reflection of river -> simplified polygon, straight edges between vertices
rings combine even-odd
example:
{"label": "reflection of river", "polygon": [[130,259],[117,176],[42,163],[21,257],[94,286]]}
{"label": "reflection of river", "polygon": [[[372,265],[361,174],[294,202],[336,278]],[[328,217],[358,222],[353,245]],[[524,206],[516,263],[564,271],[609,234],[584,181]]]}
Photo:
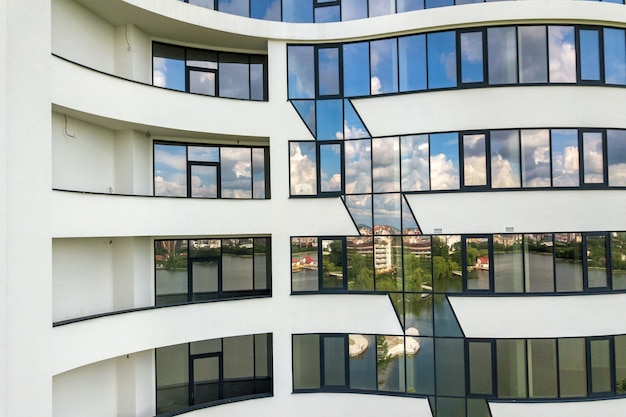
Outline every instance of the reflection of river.
{"label": "reflection of river", "polygon": [[[292,271],[292,291],[314,291],[318,290],[318,269],[309,269],[303,268]],[[301,259],[307,257],[311,258],[319,265],[318,258],[317,260],[318,255],[317,250],[313,252],[297,252],[292,255],[292,259]]]}

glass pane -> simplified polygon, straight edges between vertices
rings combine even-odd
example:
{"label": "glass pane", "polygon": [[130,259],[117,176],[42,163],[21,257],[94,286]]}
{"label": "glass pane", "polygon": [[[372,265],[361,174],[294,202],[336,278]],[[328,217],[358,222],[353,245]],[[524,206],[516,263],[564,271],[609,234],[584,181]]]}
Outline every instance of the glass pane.
{"label": "glass pane", "polygon": [[487,170],[486,143],[484,134],[478,134],[474,135],[463,135],[462,140],[463,140],[464,176],[464,186],[483,186],[487,185]]}
{"label": "glass pane", "polygon": [[611,252],[612,288],[615,290],[619,290],[626,289],[626,232],[613,232],[611,235]]}
{"label": "glass pane", "polygon": [[333,144],[331,145],[321,145],[319,157],[320,163],[320,192],[339,192],[342,190],[341,173],[341,146],[338,144]]}
{"label": "glass pane", "polygon": [[269,277],[271,276],[271,266],[270,262],[271,258],[270,253],[270,248],[271,242],[269,238],[254,238],[254,289],[259,290],[270,289],[271,285]]}
{"label": "glass pane", "polygon": [[215,87],[215,72],[193,71],[189,71],[189,91],[193,93],[215,96],[216,92]]}
{"label": "glass pane", "polygon": [[576,83],[576,50],[574,32],[574,26],[548,26],[549,61],[550,83]]}
{"label": "glass pane", "polygon": [[252,63],[250,65],[250,99],[259,101],[266,100],[265,86],[266,82],[265,70],[266,66],[266,62],[260,63],[254,63],[255,59],[252,55],[251,59]]}
{"label": "glass pane", "polygon": [[187,0],[188,3],[213,10],[214,8],[214,0]]}
{"label": "glass pane", "polygon": [[516,27],[496,27],[487,29],[488,45],[488,58],[489,84],[512,84],[517,83],[517,54],[516,31]]}
{"label": "glass pane", "polygon": [[192,262],[192,273],[193,301],[198,301],[203,300],[214,299],[218,297],[219,263],[219,257],[214,260],[210,261]]}
{"label": "glass pane", "polygon": [[395,4],[395,0],[369,0],[369,16],[372,17],[385,15],[392,14],[396,13]]}
{"label": "glass pane", "polygon": [[358,228],[361,235],[373,235],[373,222],[372,199],[372,195],[351,195],[344,197],[345,204],[355,224]]}
{"label": "glass pane", "polygon": [[529,381],[529,398],[554,398],[558,397],[557,372],[556,344],[554,339],[529,339],[527,348]]}
{"label": "glass pane", "polygon": [[402,12],[406,12],[415,10],[419,10],[424,8],[424,0],[397,0],[397,11],[398,13]]}
{"label": "glass pane", "polygon": [[156,296],[155,305],[163,305],[187,302],[188,286],[188,252],[186,240],[155,240],[155,287]]}
{"label": "glass pane", "polygon": [[609,186],[626,186],[626,130],[607,130],[607,144],[608,166],[608,178]]}
{"label": "glass pane", "polygon": [[608,287],[607,255],[606,252],[606,236],[601,235],[599,236],[586,236],[586,257],[588,280],[588,288],[601,288]]}
{"label": "glass pane", "polygon": [[288,56],[288,77],[289,99],[300,98],[315,98],[315,77],[314,54],[314,48],[311,46],[288,46],[287,50]]}
{"label": "glass pane", "polygon": [[490,409],[486,400],[480,399],[475,399],[467,398],[467,417],[491,417]]}
{"label": "glass pane", "polygon": [[431,190],[442,190],[459,189],[459,158],[458,133],[442,133],[440,134],[430,134],[430,152]]}
{"label": "glass pane", "polygon": [[249,7],[249,2],[245,0],[218,0],[218,10],[227,13],[248,17],[250,16]]}
{"label": "glass pane", "polygon": [[376,236],[374,239],[374,255],[375,279],[376,291],[402,291],[402,249],[400,237],[390,237]]}
{"label": "glass pane", "polygon": [[266,177],[265,173],[266,169],[265,164],[265,149],[259,148],[253,148],[252,151],[253,175],[253,198],[258,199],[262,199],[266,198],[266,190],[268,186],[266,182]]}
{"label": "glass pane", "polygon": [[554,288],[553,239],[552,234],[528,234],[524,236],[524,252],[526,292],[553,292]]}
{"label": "glass pane", "polygon": [[556,233],[554,238],[555,240],[555,268],[556,292],[569,291],[583,291],[582,252],[582,235],[579,233]]}
{"label": "glass pane", "polygon": [[223,365],[224,379],[235,379],[254,378],[254,335],[246,335],[244,336],[229,337],[223,339]]}
{"label": "glass pane", "polygon": [[428,135],[415,135],[413,136],[404,136],[400,138],[401,148],[401,167],[402,177],[401,181],[402,191],[417,191],[430,189],[429,168],[429,140]]}
{"label": "glass pane", "polygon": [[319,286],[318,263],[319,265],[318,257],[317,238],[291,238],[291,244],[292,266],[292,292],[303,291],[317,291]]}
{"label": "glass pane", "polygon": [[569,130],[559,130],[555,129],[551,131],[552,159],[552,180],[553,187],[578,187],[580,179],[579,166],[579,162],[580,158],[578,146],[578,131],[573,129]]}
{"label": "glass pane", "polygon": [[446,296],[439,294],[441,295],[434,295],[433,315],[434,317],[434,332],[436,337],[463,337],[461,329],[449,302]]}
{"label": "glass pane", "polygon": [[395,192],[400,191],[400,166],[399,159],[400,155],[399,148],[399,142],[397,137],[372,139],[372,164],[373,186],[373,192]]}
{"label": "glass pane", "polygon": [[520,154],[519,131],[514,130],[508,131],[492,131],[490,135],[491,155],[491,184],[492,188],[519,188],[521,184],[520,179]]}
{"label": "glass pane", "polygon": [[218,56],[216,52],[212,51],[193,49],[189,48],[186,52],[186,64],[188,67],[192,67],[210,69],[217,70],[218,66]]}
{"label": "glass pane", "polygon": [[344,142],[345,152],[345,186],[347,194],[368,193],[372,193],[371,162],[372,147],[370,138],[363,140],[352,140]]}
{"label": "glass pane", "polygon": [[490,269],[489,246],[489,238],[485,237],[472,238],[468,237],[464,239],[466,255],[466,269],[465,271],[467,290],[490,290]]}
{"label": "glass pane", "polygon": [[263,377],[272,377],[272,372],[271,366],[272,362],[272,334],[254,334],[255,376],[256,378]]}
{"label": "glass pane", "polygon": [[526,398],[526,363],[525,340],[516,340],[496,339],[497,375],[498,398]]}
{"label": "glass pane", "polygon": [[374,251],[373,238],[369,236],[360,236],[358,237],[347,237],[348,281],[348,289],[356,291],[374,291]]}
{"label": "glass pane", "polygon": [[317,195],[316,151],[315,142],[290,142],[290,191],[291,195]]}
{"label": "glass pane", "polygon": [[379,40],[370,42],[371,95],[398,92],[398,71],[397,38]]}
{"label": "glass pane", "polygon": [[[219,68],[219,96],[223,97],[245,99],[250,99],[250,88],[249,67],[249,63],[232,62],[228,61],[239,61],[241,56],[235,55],[231,57],[226,54],[221,54]],[[247,57],[244,58],[247,62]]]}
{"label": "glass pane", "polygon": [[342,240],[322,240],[322,260],[323,264],[322,287],[325,288],[343,288],[344,245]]}
{"label": "glass pane", "polygon": [[349,99],[344,99],[343,103],[344,105],[344,139],[348,139],[369,138],[370,135],[358,114],[357,113]]}
{"label": "glass pane", "polygon": [[431,336],[434,334],[433,319],[433,297],[431,292],[427,292],[425,293],[409,293],[404,297],[405,313],[405,326],[407,334],[418,334],[424,336]]}
{"label": "glass pane", "polygon": [[367,0],[342,0],[341,4],[341,8],[342,20],[345,21],[365,18],[369,17],[367,15],[368,11]]}
{"label": "glass pane", "polygon": [[303,2],[300,0],[282,0],[282,19],[284,22],[303,23],[313,23],[313,1],[307,1]]}
{"label": "glass pane", "polygon": [[392,234],[400,234],[401,228],[401,194],[375,194],[373,200],[374,228],[374,233],[377,234],[387,235]]}
{"label": "glass pane", "polygon": [[427,8],[434,8],[454,5],[454,0],[425,0],[426,9]]}
{"label": "glass pane", "polygon": [[319,335],[293,335],[293,379],[294,389],[321,389],[320,378],[320,350]]}
{"label": "glass pane", "polygon": [[608,28],[604,28],[604,54],[605,76],[605,82],[608,84],[626,85],[626,44],[625,31],[621,29]]}
{"label": "glass pane", "polygon": [[317,106],[317,119],[316,123],[317,127],[317,140],[330,140],[343,139],[343,129],[344,125],[343,110],[343,105],[342,100],[318,100],[316,104]]}
{"label": "glass pane", "polygon": [[431,33],[427,34],[428,62],[428,89],[452,87],[456,86],[457,75],[456,60],[456,39],[454,30],[443,32]]}
{"label": "glass pane", "polygon": [[187,183],[186,166],[187,162],[186,151],[186,146],[155,144],[154,147],[154,196],[174,196],[183,197],[187,196]]}
{"label": "glass pane", "polygon": [[153,85],[160,87],[181,91],[185,91],[185,60],[184,56],[185,52],[184,48],[171,45],[166,45],[157,43],[153,43]]}
{"label": "glass pane", "polygon": [[466,32],[460,33],[461,53],[461,80],[463,83],[484,82],[483,55],[483,32]]}
{"label": "glass pane", "polygon": [[376,337],[371,335],[350,334],[348,337],[349,359],[349,373],[350,389],[376,390],[377,386],[376,363]]}
{"label": "glass pane", "polygon": [[426,63],[426,35],[414,35],[412,36],[406,36],[398,38],[399,48],[399,72],[400,92],[409,91],[424,90],[427,86]]}
{"label": "glass pane", "polygon": [[189,161],[200,162],[219,162],[219,147],[199,146],[187,146],[188,159]]}
{"label": "glass pane", "polygon": [[549,130],[521,130],[521,137],[522,161],[522,185],[525,188],[542,187],[550,187],[551,183],[550,168],[550,153]]}
{"label": "glass pane", "polygon": [[155,349],[156,396],[156,409],[157,413],[164,413],[188,407],[189,405],[189,369],[188,344],[182,344]]}
{"label": "glass pane", "polygon": [[615,354],[615,375],[616,387],[615,389],[617,394],[622,394],[626,393],[626,335],[614,336]]}
{"label": "glass pane", "polygon": [[324,7],[319,7],[315,8],[315,23],[336,22],[340,22],[340,6],[326,6]]}
{"label": "glass pane", "polygon": [[587,374],[586,357],[585,340],[582,338],[571,339],[567,338],[558,339],[559,361],[560,396],[564,398],[571,397],[583,397],[587,396]]}
{"label": "glass pane", "polygon": [[344,96],[348,97],[357,96],[366,96],[370,94],[369,55],[369,42],[361,42],[359,43],[351,43],[343,45],[343,82]]}
{"label": "glass pane", "polygon": [[463,339],[451,338],[435,338],[435,365],[436,391],[439,396],[448,395],[465,397],[465,366],[464,343]]}
{"label": "glass pane", "polygon": [[251,0],[251,12],[250,17],[255,18],[266,20],[277,21],[281,21],[281,0]]}
{"label": "glass pane", "polygon": [[518,234],[510,235],[493,235],[494,255],[494,281],[495,291],[499,293],[519,293],[524,291],[523,263],[522,248],[522,235]]}
{"label": "glass pane", "polygon": [[342,386],[346,385],[346,363],[345,340],[343,336],[337,337],[331,337],[327,336],[323,337],[324,359],[324,386]]}
{"label": "glass pane", "polygon": [[599,35],[599,30],[586,30],[580,29],[579,34],[580,62],[581,67],[580,72],[582,81],[587,80],[599,81],[601,76],[600,71],[600,58]]}
{"label": "glass pane", "polygon": [[239,199],[252,198],[252,183],[251,148],[232,148],[222,147],[220,151],[221,157],[221,198],[237,198]]}
{"label": "glass pane", "polygon": [[432,236],[432,248],[433,270],[434,288],[435,292],[462,292],[461,256],[460,243],[460,236],[456,235],[454,236]]}
{"label": "glass pane", "polygon": [[217,166],[211,166],[191,165],[191,197],[214,198],[218,198],[217,170]]}
{"label": "glass pane", "polygon": [[519,79],[520,83],[543,83],[547,82],[547,51],[546,30],[546,26],[520,26],[518,29],[518,37],[519,59],[520,66],[519,71],[520,78]]}
{"label": "glass pane", "polygon": [[194,393],[194,399],[193,404],[200,404],[220,400],[219,385],[220,378],[219,373],[220,357],[208,357],[206,358],[196,358],[192,361],[193,365],[194,379],[193,383]]}
{"label": "glass pane", "polygon": [[404,269],[405,291],[410,292],[432,292],[432,275],[431,252],[431,240],[430,236],[417,236],[407,236],[403,237],[404,251]]}
{"label": "glass pane", "polygon": [[611,379],[611,368],[610,347],[609,340],[591,340],[589,344],[590,353],[591,387],[591,394],[604,393],[611,392],[611,388],[612,384]]}
{"label": "glass pane", "polygon": [[224,291],[249,291],[254,288],[253,281],[253,247],[252,239],[224,239],[222,249],[222,283]]}
{"label": "glass pane", "polygon": [[[419,346],[419,350],[414,354],[406,356],[406,364],[407,392],[428,395],[434,394],[435,379],[434,376],[434,347],[433,338],[415,337],[408,337],[407,335],[406,339],[411,341]],[[407,352],[411,351],[407,347]]]}
{"label": "glass pane", "polygon": [[492,395],[493,393],[491,342],[468,342],[468,356],[469,362],[468,366],[469,374],[469,394],[488,395]]}
{"label": "glass pane", "polygon": [[405,392],[405,370],[404,351],[404,338],[400,336],[376,336],[377,362],[377,371],[378,389],[382,391],[396,391]]}
{"label": "glass pane", "polygon": [[603,135],[599,132],[583,132],[583,140],[582,144],[583,152],[583,164],[584,174],[583,179],[585,184],[604,184],[604,164]]}
{"label": "glass pane", "polygon": [[340,94],[339,79],[339,52],[338,48],[318,48],[318,67],[319,93],[320,96],[329,95],[336,95]]}

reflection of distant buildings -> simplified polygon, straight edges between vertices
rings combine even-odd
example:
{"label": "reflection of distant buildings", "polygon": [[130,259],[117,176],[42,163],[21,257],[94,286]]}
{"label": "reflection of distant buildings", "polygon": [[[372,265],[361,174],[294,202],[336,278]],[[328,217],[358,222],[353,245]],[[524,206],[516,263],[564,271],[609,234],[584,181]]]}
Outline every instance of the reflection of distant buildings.
{"label": "reflection of distant buildings", "polygon": [[489,258],[487,257],[483,257],[479,256],[478,258],[477,256],[476,262],[474,268],[477,270],[489,270]]}
{"label": "reflection of distant buildings", "polygon": [[301,248],[317,248],[318,244],[318,241],[316,237],[301,237],[299,238],[292,238],[292,246],[298,247]]}
{"label": "reflection of distant buildings", "polygon": [[316,260],[308,256],[301,257],[303,258],[292,259],[292,272],[301,270],[302,269],[310,269],[315,270],[318,268],[318,264]]}

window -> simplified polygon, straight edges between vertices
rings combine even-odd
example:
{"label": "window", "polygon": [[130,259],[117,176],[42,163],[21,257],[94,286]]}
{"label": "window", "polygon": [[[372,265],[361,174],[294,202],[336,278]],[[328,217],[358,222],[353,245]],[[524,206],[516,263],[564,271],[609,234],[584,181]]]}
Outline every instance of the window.
{"label": "window", "polygon": [[264,199],[270,199],[269,180],[269,151],[267,147],[253,147],[174,143],[158,142],[154,141],[154,196],[162,196],[203,198]]}
{"label": "window", "polygon": [[185,411],[228,402],[238,398],[247,399],[271,396],[273,391],[272,374],[272,334],[256,334],[200,341],[155,349],[156,390],[157,414]]}
{"label": "window", "polygon": [[267,57],[262,55],[246,55],[197,49],[154,42],[153,47],[153,85],[170,89],[212,96],[234,98],[259,101],[267,101]]}
{"label": "window", "polygon": [[256,238],[229,238],[158,240],[154,242],[155,274],[155,305],[159,306],[222,299],[271,295],[271,242],[269,238],[254,237]]}

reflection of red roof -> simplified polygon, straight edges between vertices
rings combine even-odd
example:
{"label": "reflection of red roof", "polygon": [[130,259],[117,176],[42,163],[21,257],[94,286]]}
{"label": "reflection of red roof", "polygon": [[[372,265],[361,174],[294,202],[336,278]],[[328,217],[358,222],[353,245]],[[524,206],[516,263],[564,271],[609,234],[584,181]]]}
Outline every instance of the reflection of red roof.
{"label": "reflection of red roof", "polygon": [[301,261],[304,264],[308,264],[315,263],[315,260],[308,256],[305,257],[301,259]]}
{"label": "reflection of red roof", "polygon": [[477,260],[478,263],[483,264],[489,264],[489,258],[487,257],[478,257]]}
{"label": "reflection of red roof", "polygon": [[163,260],[164,258],[164,256],[162,255],[156,255],[155,258],[157,260]]}

